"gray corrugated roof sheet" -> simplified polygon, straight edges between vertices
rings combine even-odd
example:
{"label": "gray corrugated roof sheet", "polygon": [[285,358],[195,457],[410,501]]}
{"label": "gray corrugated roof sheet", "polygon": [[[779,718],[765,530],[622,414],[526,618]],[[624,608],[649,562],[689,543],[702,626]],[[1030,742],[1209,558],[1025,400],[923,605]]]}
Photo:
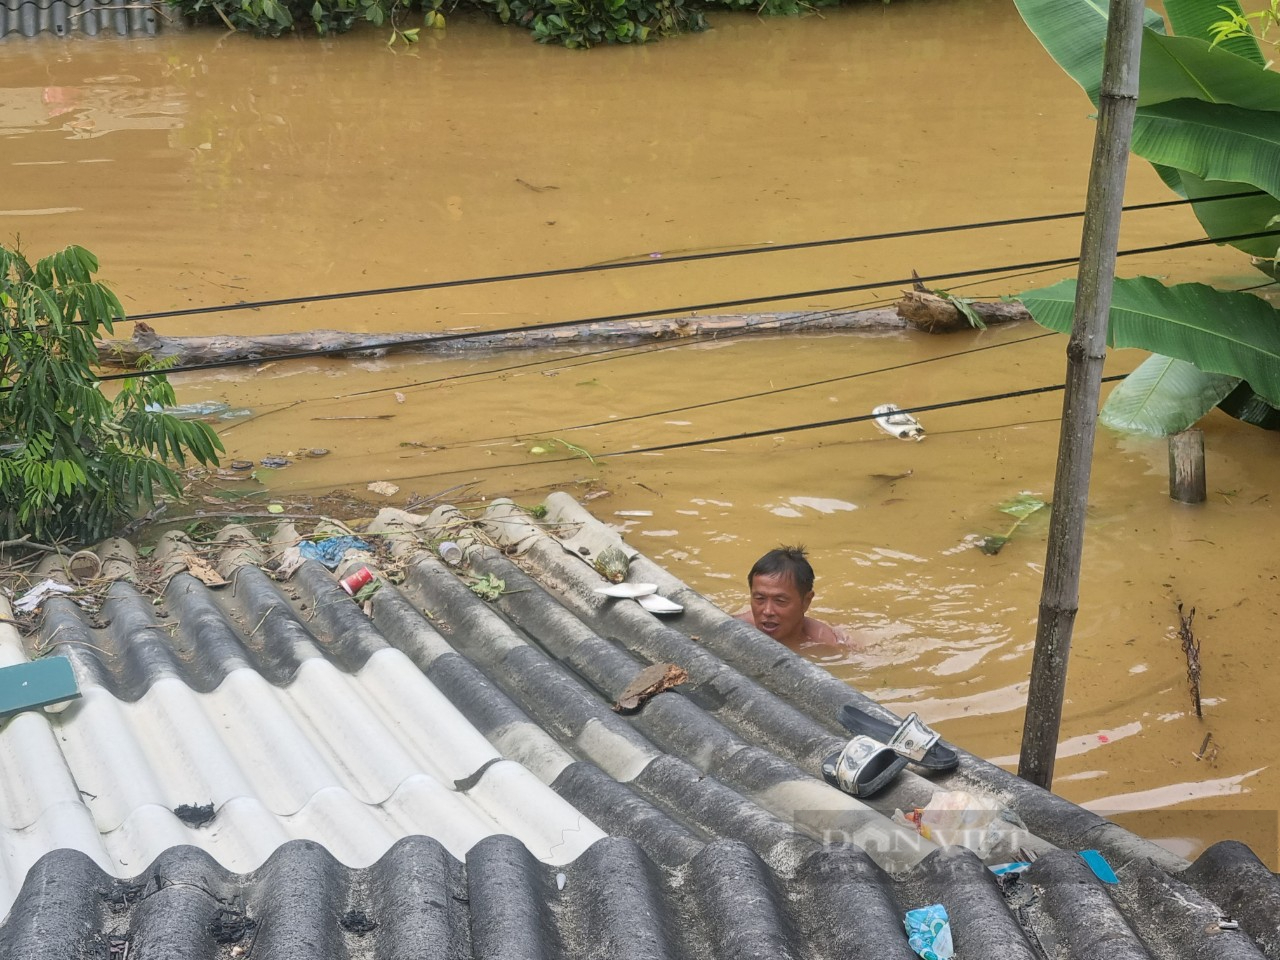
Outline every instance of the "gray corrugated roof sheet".
{"label": "gray corrugated roof sheet", "polygon": [[159,16],[155,7],[148,3],[139,3],[134,0],[0,0],[0,39],[11,33],[32,37],[42,32],[47,32],[60,36],[79,34],[95,36],[101,33],[154,35],[157,31]]}
{"label": "gray corrugated roof sheet", "polygon": [[[157,597],[127,543],[100,546],[111,583],[97,611],[61,597],[47,601],[35,635],[0,624],[0,664],[45,651],[71,658],[85,696],[58,712],[23,712],[0,727],[0,957],[25,958],[312,957],[909,957],[902,911],[938,901],[948,906],[960,958],[1280,957],[1280,884],[1242,844],[1218,843],[1192,865],[1117,826],[966,754],[958,771],[929,781],[909,771],[866,804],[824,784],[819,763],[845,740],[834,716],[843,703],[881,710],[848,686],[720,610],[629,547],[567,496],[553,493],[541,522],[504,500],[494,504],[478,526],[448,507],[427,518],[384,510],[369,533],[385,537],[404,582],[382,587],[363,610],[320,563],[308,560],[284,583],[264,572],[297,535],[287,524],[266,544],[239,527],[223,530],[220,570],[233,583],[212,589],[188,572],[175,572]],[[972,851],[936,846],[890,818],[894,810],[924,806],[935,791],[962,789],[995,797],[1014,813],[989,861],[1038,854],[1021,878],[999,881]],[[633,553],[628,579],[655,583],[685,611],[660,620],[632,601],[602,598],[590,561],[611,546]],[[626,716],[610,707],[643,666],[677,662],[691,679]],[[428,547],[445,535],[470,543],[466,569],[449,568]],[[183,569],[192,546],[171,535],[156,552],[162,576]],[[1119,884],[1104,886],[1072,850],[1100,849],[1117,869]],[[506,591],[493,603],[479,599],[461,574],[502,578]]]}

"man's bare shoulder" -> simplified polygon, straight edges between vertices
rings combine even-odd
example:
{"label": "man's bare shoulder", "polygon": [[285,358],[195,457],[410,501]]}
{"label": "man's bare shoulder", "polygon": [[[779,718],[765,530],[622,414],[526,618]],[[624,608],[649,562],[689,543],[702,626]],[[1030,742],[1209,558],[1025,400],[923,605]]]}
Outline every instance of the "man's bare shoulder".
{"label": "man's bare shoulder", "polygon": [[843,629],[836,627],[816,618],[806,616],[804,623],[805,642],[834,647],[855,647],[853,640]]}

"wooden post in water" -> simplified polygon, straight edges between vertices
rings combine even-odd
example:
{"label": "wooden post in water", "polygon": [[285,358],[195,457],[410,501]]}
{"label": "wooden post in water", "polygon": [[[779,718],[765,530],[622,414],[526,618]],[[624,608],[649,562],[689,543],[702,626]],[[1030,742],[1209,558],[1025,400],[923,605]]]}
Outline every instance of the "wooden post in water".
{"label": "wooden post in water", "polygon": [[1063,703],[1072,630],[1079,601],[1080,567],[1091,464],[1129,150],[1137,99],[1143,0],[1111,0],[1096,133],[1083,228],[1076,303],[1067,351],[1068,360],[1060,440],[1047,551],[1018,775],[1043,787],[1051,787]]}
{"label": "wooden post in water", "polygon": [[1182,503],[1202,503],[1206,498],[1206,483],[1204,441],[1203,432],[1196,427],[1169,436],[1169,486],[1171,498]]}

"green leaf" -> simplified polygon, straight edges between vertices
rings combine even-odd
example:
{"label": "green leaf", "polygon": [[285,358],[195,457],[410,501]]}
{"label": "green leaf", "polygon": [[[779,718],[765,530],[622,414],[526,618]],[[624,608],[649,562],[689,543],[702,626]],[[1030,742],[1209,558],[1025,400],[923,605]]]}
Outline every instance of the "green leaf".
{"label": "green leaf", "polygon": [[[1269,303],[1251,294],[1221,291],[1197,282],[1166,286],[1151,277],[1117,279],[1113,288],[1108,343],[1116,347],[1137,347],[1193,363],[1204,372],[1222,374],[1246,380],[1269,402],[1280,406],[1280,317]],[[1076,280],[1067,280],[1046,288],[1018,295],[1037,322],[1060,333],[1071,330]]]}
{"label": "green leaf", "polygon": [[[1094,105],[1098,103],[1108,18],[1108,3],[1104,0],[1015,0],[1019,12],[1025,22],[1050,55],[1084,90]],[[1164,32],[1164,21],[1156,12],[1145,9],[1143,25],[1157,32]]]}
{"label": "green leaf", "polygon": [[1135,153],[1152,162],[1185,170],[1203,179],[1248,184],[1280,197],[1280,114],[1188,99],[1182,99],[1139,108],[1134,122],[1132,147]]}
{"label": "green leaf", "polygon": [[[1272,222],[1280,213],[1280,200],[1264,193],[1254,196],[1192,204],[1192,209],[1209,238],[1217,238],[1265,232],[1274,229]],[[1192,200],[1213,198],[1219,196],[1258,191],[1252,184],[1204,180],[1187,171],[1178,171],[1171,168],[1162,168],[1170,171],[1178,180],[1180,194]],[[1280,244],[1280,232],[1275,235],[1246,240],[1229,241],[1232,246],[1254,257],[1273,258]]]}
{"label": "green leaf", "polygon": [[977,541],[976,545],[984,554],[991,555],[995,555],[999,553],[1006,544],[1010,541],[1010,537],[1002,535],[985,535]]}
{"label": "green leaf", "polygon": [[1046,501],[1027,493],[1023,493],[998,505],[1000,511],[1017,518],[1023,520],[1047,506]]}
{"label": "green leaf", "polygon": [[1112,390],[1100,413],[1099,422],[1116,431],[1160,437],[1177,433],[1191,426],[1212,409],[1240,383],[1239,378],[1202,371],[1190,363],[1154,353]]}
{"label": "green leaf", "polygon": [[469,584],[471,591],[483,600],[490,601],[495,601],[501,597],[506,589],[505,581],[491,573],[487,573]]}
{"label": "green leaf", "polygon": [[[1216,34],[1213,28],[1213,23],[1236,16],[1242,16],[1242,9],[1237,0],[1165,0],[1164,6],[1172,32],[1180,36],[1211,41]],[[1266,64],[1256,39],[1250,36],[1224,40],[1218,46],[1237,56],[1251,61],[1260,67]]]}
{"label": "green leaf", "polygon": [[1265,69],[1261,64],[1230,52],[1222,46],[1212,47],[1207,41],[1192,37],[1164,35],[1144,29],[1139,90],[1139,107],[1179,99],[1194,99],[1258,110],[1280,110],[1280,74]]}
{"label": "green leaf", "polygon": [[1243,381],[1217,405],[1229,415],[1244,422],[1270,430],[1280,430],[1280,410],[1268,403],[1256,394],[1248,383]]}

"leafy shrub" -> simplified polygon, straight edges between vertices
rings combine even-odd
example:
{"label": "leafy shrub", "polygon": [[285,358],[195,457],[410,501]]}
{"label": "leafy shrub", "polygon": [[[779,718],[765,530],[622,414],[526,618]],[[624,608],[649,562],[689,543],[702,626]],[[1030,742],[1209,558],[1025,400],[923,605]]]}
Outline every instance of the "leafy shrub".
{"label": "leafy shrub", "polygon": [[[537,41],[581,49],[604,43],[641,43],[663,36],[706,29],[705,0],[467,0],[473,6],[497,16],[504,23],[512,23],[529,29]],[[410,15],[422,12],[424,27],[441,28],[445,26],[444,0],[169,0],[181,13],[199,23],[224,23],[227,27],[276,37],[309,22],[320,34],[343,33],[359,21],[392,26],[389,42],[418,40],[419,29],[402,27]],[[768,15],[792,15],[835,4],[840,0],[708,0],[715,5],[731,9],[752,9]],[[451,10],[462,0],[452,0]]]}
{"label": "leafy shrub", "polygon": [[0,530],[7,540],[28,534],[39,540],[95,541],[113,533],[143,506],[154,503],[156,487],[176,497],[182,494],[178,475],[165,461],[182,465],[188,453],[201,464],[215,465],[222,444],[207,423],[181,420],[153,409],[175,403],[173,389],[161,373],[127,380],[112,400],[103,394],[91,368],[98,358],[94,337],[100,331],[112,332],[112,319],[124,316],[119,300],[105,285],[92,279],[99,261],[85,249],[72,245],[31,265],[20,251],[0,246]]}
{"label": "leafy shrub", "polygon": [[400,38],[412,43],[418,37],[418,29],[401,29],[400,23],[411,9],[425,9],[427,25],[443,26],[443,17],[437,13],[441,1],[423,3],[403,0],[169,0],[170,4],[195,23],[214,24],[221,22],[231,30],[242,30],[262,36],[279,36],[309,22],[320,35],[345,32],[360,20],[379,26],[389,22],[392,26],[391,43]]}
{"label": "leafy shrub", "polygon": [[492,0],[492,5],[502,22],[513,22],[529,28],[539,42],[556,42],[570,48],[585,48],[602,43],[643,43],[652,37],[705,29],[706,23],[701,9],[686,5],[684,0]]}

